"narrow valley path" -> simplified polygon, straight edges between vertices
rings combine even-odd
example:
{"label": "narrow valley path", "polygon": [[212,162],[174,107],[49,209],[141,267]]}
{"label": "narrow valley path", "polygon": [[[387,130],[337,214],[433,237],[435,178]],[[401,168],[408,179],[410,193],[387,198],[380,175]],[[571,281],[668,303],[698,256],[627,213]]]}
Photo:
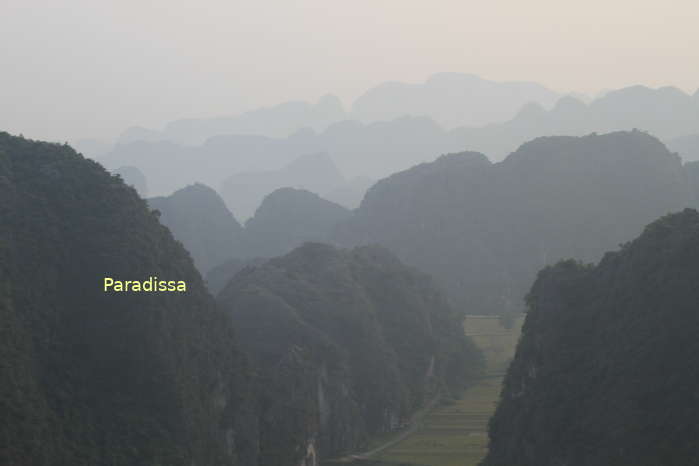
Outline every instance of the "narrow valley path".
{"label": "narrow valley path", "polygon": [[425,415],[409,431],[378,451],[368,452],[376,454],[365,456],[391,465],[404,464],[427,466],[476,466],[487,453],[488,423],[496,407],[508,362],[514,353],[521,329],[523,318],[518,319],[511,328],[504,328],[499,318],[492,316],[468,316],[464,324],[465,332],[485,354],[487,365],[486,374],[452,403],[442,405],[426,411]]}

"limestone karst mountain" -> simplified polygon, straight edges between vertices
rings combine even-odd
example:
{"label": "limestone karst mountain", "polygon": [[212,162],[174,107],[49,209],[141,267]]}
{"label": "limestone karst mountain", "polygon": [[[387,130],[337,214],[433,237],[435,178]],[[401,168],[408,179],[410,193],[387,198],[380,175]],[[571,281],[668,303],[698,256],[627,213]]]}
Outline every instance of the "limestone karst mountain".
{"label": "limestone karst mountain", "polygon": [[[480,374],[481,354],[461,332],[460,318],[427,276],[404,266],[387,251],[373,247],[344,252],[322,244],[308,244],[279,259],[253,261],[229,282],[216,305],[185,249],[157,219],[163,217],[119,178],[67,146],[26,140],[0,133],[0,420],[0,464],[49,466],[48,465],[298,466],[366,445],[370,434],[391,430],[436,394],[460,390]],[[187,222],[215,232],[219,225],[197,216],[221,202],[203,184],[185,188],[167,200],[189,215]],[[120,280],[179,280],[187,285],[182,291],[104,291],[104,277]],[[173,233],[185,231],[173,224]]]}
{"label": "limestone karst mountain", "polygon": [[550,108],[559,96],[554,92],[537,83],[525,82],[498,82],[487,80],[471,74],[455,73],[438,73],[427,79],[424,83],[412,84],[397,82],[386,82],[370,89],[356,99],[352,107],[351,115],[358,120],[368,122],[390,120],[408,115],[429,117],[446,129],[462,126],[480,126],[507,121],[512,118],[521,107],[533,102]]}
{"label": "limestone karst mountain", "polygon": [[241,226],[225,205],[220,196],[212,189],[202,184],[198,183],[181,189],[167,197],[148,198],[149,207],[160,212],[160,221],[172,231],[176,239],[182,243],[191,255],[199,271],[204,274],[213,267],[218,265],[230,258],[237,256],[241,248],[243,231]]}
{"label": "limestone karst mountain", "polygon": [[299,101],[292,101],[248,111],[236,116],[230,116],[210,118],[194,118],[171,121],[160,131],[137,127],[129,128],[120,135],[116,143],[124,144],[139,141],[169,141],[186,145],[200,145],[213,136],[228,135],[254,135],[270,137],[286,137],[303,128],[311,128],[320,132],[331,124],[346,119],[346,114],[341,102],[336,96],[328,94],[320,98],[316,104]]}
{"label": "limestone karst mountain", "polygon": [[474,379],[481,369],[482,362],[480,353],[462,331],[460,315],[451,308],[428,277],[402,264],[386,250],[375,247],[341,250],[319,243],[307,243],[288,254],[257,266],[247,267],[236,275],[218,297],[219,303],[232,317],[243,345],[260,371],[261,415],[261,463],[265,465],[312,464],[315,457],[326,458],[365,446],[370,435],[393,430],[440,390],[457,391]]}
{"label": "limestone karst mountain", "polygon": [[245,248],[245,257],[271,257],[288,253],[305,242],[322,242],[330,240],[336,226],[350,217],[350,211],[341,206],[326,200],[309,191],[291,188],[281,188],[266,196],[254,216],[246,222],[244,234]]}
{"label": "limestone karst mountain", "polygon": [[[250,370],[237,344],[229,318],[218,310],[184,248],[176,242],[134,190],[94,162],[83,158],[68,146],[32,141],[0,133],[0,414],[0,465],[155,465],[251,465],[256,461],[256,431],[241,426],[255,426],[256,416],[249,413]],[[150,276],[187,282],[186,293],[119,293],[103,291],[104,276],[124,280],[146,280]]]}
{"label": "limestone karst mountain", "polygon": [[348,245],[379,243],[394,251],[402,260],[431,274],[460,308],[471,313],[499,313],[506,309],[521,310],[523,296],[541,267],[566,257],[574,257],[586,261],[598,260],[604,251],[637,234],[645,224],[657,217],[686,206],[691,202],[690,190],[679,157],[669,152],[656,138],[639,131],[577,137],[539,138],[523,145],[503,162],[492,164],[482,154],[468,153],[444,156],[432,163],[422,164],[379,181],[372,187],[351,219],[338,229],[337,240]]}
{"label": "limestone karst mountain", "polygon": [[[609,92],[587,104],[572,96],[561,97],[550,109],[538,103],[524,104],[511,119],[482,126],[462,126],[446,129],[427,116],[407,116],[385,121],[365,123],[350,120],[337,122],[320,131],[306,129],[285,137],[268,137],[249,135],[230,135],[213,137],[200,145],[186,146],[167,141],[145,142],[118,145],[100,160],[110,169],[126,165],[138,167],[147,177],[152,194],[166,194],[198,180],[217,189],[225,179],[237,173],[276,170],[304,154],[327,153],[345,178],[366,177],[377,180],[416,164],[431,160],[435,154],[468,151],[482,152],[492,161],[502,160],[524,143],[541,136],[581,136],[595,132],[604,133],[636,129],[648,132],[670,145],[672,151],[688,152],[683,158],[690,160],[696,151],[685,147],[686,137],[696,134],[699,123],[699,99],[674,88],[653,89],[641,86],[634,86]],[[464,114],[478,113],[477,109],[463,107]]]}
{"label": "limestone karst mountain", "polygon": [[299,157],[277,170],[238,173],[224,180],[221,186],[221,193],[229,208],[237,217],[244,221],[252,217],[264,198],[269,194],[278,189],[288,187],[307,190],[321,195],[344,187],[348,184],[328,154],[319,153],[306,155]]}
{"label": "limestone karst mountain", "polygon": [[696,465],[699,455],[696,388],[699,384],[699,374],[697,370],[699,318],[697,311],[699,270],[699,213],[688,209],[659,219],[649,225],[637,239],[608,254],[595,266],[569,260],[542,270],[527,297],[529,309],[515,358],[508,372],[498,408],[490,426],[490,448],[483,466],[614,465]]}

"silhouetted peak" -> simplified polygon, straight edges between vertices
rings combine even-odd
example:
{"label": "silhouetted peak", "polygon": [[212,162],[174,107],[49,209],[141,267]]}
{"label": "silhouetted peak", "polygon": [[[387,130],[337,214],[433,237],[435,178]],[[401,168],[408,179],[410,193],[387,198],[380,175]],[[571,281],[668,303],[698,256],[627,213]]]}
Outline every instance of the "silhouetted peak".
{"label": "silhouetted peak", "polygon": [[476,168],[481,168],[493,165],[486,156],[480,153],[465,151],[466,152],[447,154],[442,155],[432,162],[426,162],[394,174],[380,181],[370,188],[369,193],[373,193],[390,185],[395,181],[402,179],[410,179],[434,173],[445,173],[456,174]]}
{"label": "silhouetted peak", "polygon": [[614,161],[619,162],[624,160],[633,161],[641,158],[661,160],[668,157],[675,158],[679,161],[678,157],[669,152],[662,142],[655,137],[643,131],[634,130],[616,132],[599,135],[595,133],[585,136],[554,136],[537,138],[524,144],[506,158],[503,164],[541,162],[548,162],[556,164],[564,164],[573,160],[585,164],[595,164],[597,160],[607,162]]}
{"label": "silhouetted peak", "polygon": [[[608,92],[602,97],[594,101],[591,105],[597,108],[603,108],[617,112],[629,112],[631,108],[638,110],[638,104],[651,105],[660,102],[668,103],[677,102],[686,102],[690,97],[688,94],[675,87],[669,86],[663,87],[656,89],[641,85],[636,85]],[[649,111],[655,109],[651,107]]]}
{"label": "silhouetted peak", "polygon": [[213,267],[236,255],[238,247],[238,241],[242,232],[242,227],[215,190],[201,183],[195,183],[179,190],[166,197],[156,197],[148,200],[150,207],[161,212],[160,222],[170,229],[174,237],[184,245],[190,253],[198,269],[204,274]]}
{"label": "silhouetted peak", "polygon": [[547,113],[544,107],[536,102],[531,102],[524,105],[514,118],[517,120],[534,120],[546,117]]}
{"label": "silhouetted peak", "polygon": [[587,109],[587,105],[579,99],[571,95],[567,95],[559,99],[556,103],[551,112],[557,115],[572,115],[579,114],[583,112]]}
{"label": "silhouetted peak", "polygon": [[347,212],[345,208],[325,199],[314,193],[304,189],[300,189],[289,187],[284,187],[276,190],[265,197],[262,202],[255,215],[257,216],[271,209],[275,211],[292,206],[317,205],[332,206]]}
{"label": "silhouetted peak", "polygon": [[619,89],[611,90],[605,93],[599,100],[608,99],[614,99],[624,97],[635,97],[652,95],[655,91],[651,88],[643,85],[634,85],[632,86],[628,86],[624,88]]}
{"label": "silhouetted peak", "polygon": [[[223,201],[220,196],[215,190],[204,184],[198,182],[179,189],[166,198],[171,202],[176,203],[184,202],[183,206],[189,205],[198,208],[215,208],[228,211]],[[196,204],[192,204],[186,200],[196,202]]]}
{"label": "silhouetted peak", "polygon": [[436,167],[443,168],[470,167],[492,165],[489,159],[482,153],[469,151],[464,151],[464,152],[445,154],[438,157],[433,163]]}

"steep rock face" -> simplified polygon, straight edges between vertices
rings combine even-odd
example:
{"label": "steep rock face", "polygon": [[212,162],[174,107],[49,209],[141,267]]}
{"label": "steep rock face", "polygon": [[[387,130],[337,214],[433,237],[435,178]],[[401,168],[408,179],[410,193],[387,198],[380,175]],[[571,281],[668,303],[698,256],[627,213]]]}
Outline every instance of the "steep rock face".
{"label": "steep rock face", "polygon": [[350,211],[342,206],[326,200],[311,192],[301,189],[281,188],[266,196],[264,200],[251,219],[245,224],[245,257],[271,257],[288,253],[305,242],[320,242],[327,241],[338,224],[348,219],[350,215]]}
{"label": "steep rock face", "polygon": [[[463,387],[481,368],[480,354],[463,334],[459,316],[454,313],[426,276],[404,266],[391,254],[380,248],[362,248],[349,251],[338,250],[326,245],[308,243],[283,257],[273,259],[258,267],[249,267],[238,273],[218,297],[220,305],[230,313],[241,336],[241,343],[261,369],[261,439],[262,465],[299,464],[311,451],[323,458],[363,446],[368,435],[393,429],[440,386],[451,390]],[[290,413],[305,413],[302,419]]]}
{"label": "steep rock face", "polygon": [[156,197],[148,200],[149,205],[160,212],[160,221],[170,229],[177,240],[181,241],[185,247],[191,254],[195,264],[202,274],[232,257],[240,250],[241,226],[226,207],[220,196],[212,189],[202,184],[198,183],[179,190],[167,197]]}
{"label": "steep rock face", "polygon": [[[134,190],[96,164],[65,146],[30,141],[0,133],[0,379],[0,464],[16,466],[67,465],[254,465],[257,448],[255,438],[247,438],[244,426],[254,425],[256,417],[243,414],[251,408],[245,401],[248,389],[247,364],[237,348],[229,319],[216,308],[186,252],[160,224]],[[149,276],[187,281],[187,293],[104,293],[102,280],[104,276],[141,281]]]}
{"label": "steep rock face", "polygon": [[470,313],[491,313],[521,307],[522,298],[541,267],[570,256],[587,261],[598,260],[604,251],[637,234],[645,224],[661,215],[684,207],[691,202],[690,190],[679,158],[670,152],[656,139],[642,132],[634,131],[582,137],[558,137],[540,138],[525,144],[503,162],[492,164],[481,154],[467,153],[442,157],[433,163],[420,165],[382,180],[372,187],[352,218],[338,229],[337,240],[346,245],[380,243],[397,253],[402,260],[433,275],[457,305]]}
{"label": "steep rock face", "polygon": [[699,214],[693,209],[659,219],[647,227],[639,238],[608,255],[595,267],[568,261],[543,269],[528,296],[529,310],[516,356],[507,375],[499,406],[491,423],[489,455],[483,464],[487,466],[608,465],[699,465],[697,389],[699,385],[699,373],[696,362],[699,356],[697,303],[699,296]]}

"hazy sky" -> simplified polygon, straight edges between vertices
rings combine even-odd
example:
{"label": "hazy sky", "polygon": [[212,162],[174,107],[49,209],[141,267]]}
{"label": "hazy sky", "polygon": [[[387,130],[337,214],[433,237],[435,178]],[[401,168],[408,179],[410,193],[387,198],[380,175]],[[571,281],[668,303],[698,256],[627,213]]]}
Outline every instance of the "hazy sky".
{"label": "hazy sky", "polygon": [[651,86],[674,85],[693,93],[699,85],[699,3],[695,0],[644,1],[640,0],[508,0],[450,1],[371,0],[185,1],[177,0],[0,0],[0,130],[61,141],[82,137],[112,138],[127,126],[161,127],[166,121],[182,117],[215,116],[293,99],[314,100],[328,92],[336,94],[347,104],[369,87],[386,80],[421,82],[434,72],[451,71],[473,73],[493,80],[534,80],[560,91],[593,92],[637,83]]}

